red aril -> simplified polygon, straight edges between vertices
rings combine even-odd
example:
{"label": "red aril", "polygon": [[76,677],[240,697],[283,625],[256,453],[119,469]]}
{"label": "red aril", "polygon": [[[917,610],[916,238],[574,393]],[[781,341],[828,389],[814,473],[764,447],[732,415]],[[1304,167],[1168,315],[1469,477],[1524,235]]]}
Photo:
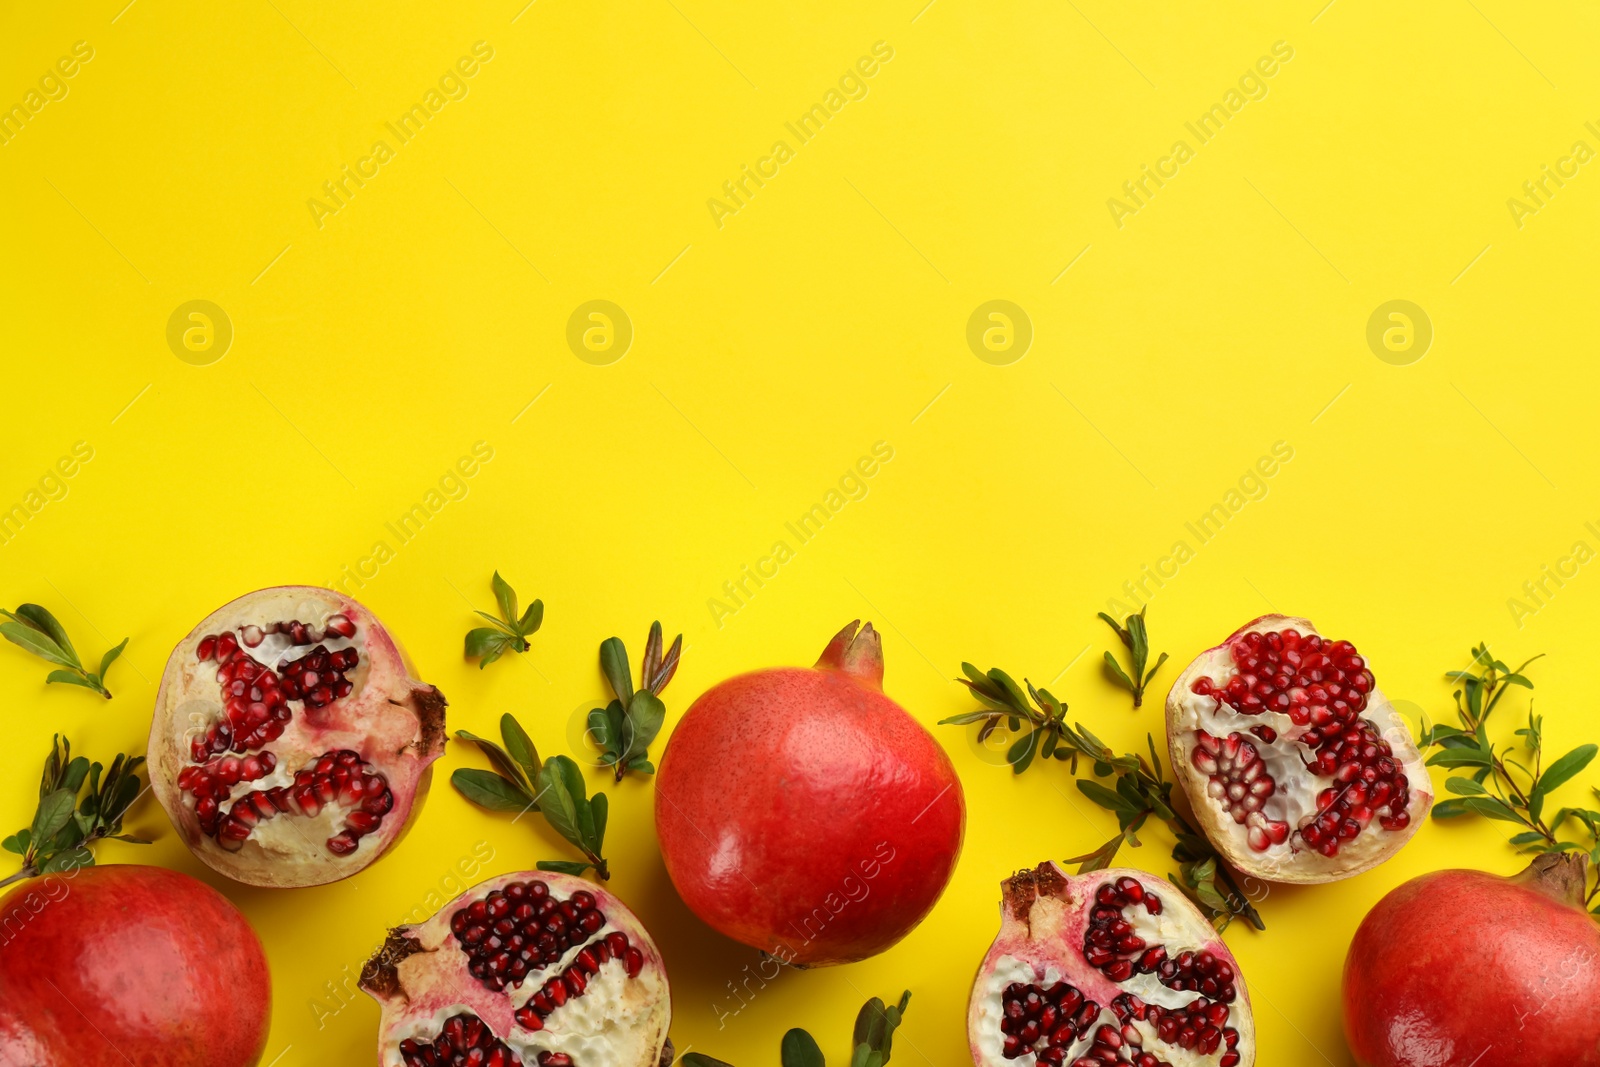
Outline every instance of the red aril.
{"label": "red aril", "polygon": [[671,735],[658,774],[654,814],[670,879],[691,910],[713,928],[790,964],[817,965],[856,961],[881,952],[900,940],[931,910],[952,874],[964,831],[964,798],[950,759],[925,728],[882,692],[883,657],[878,633],[853,621],[830,642],[815,668],[775,668],[741,675],[711,688],[692,705]]}
{"label": "red aril", "polygon": [[191,850],[213,869],[241,882],[261,886],[310,886],[335,881],[365,868],[395,843],[420,806],[445,740],[445,699],[436,688],[413,679],[403,652],[373,615],[357,602],[324,588],[284,586],[247,594],[212,613],[178,644],[165,667],[148,747],[152,789]]}
{"label": "red aril", "polygon": [[1326,639],[1305,619],[1273,615],[1258,618],[1194,660],[1176,681],[1167,700],[1168,737],[1175,777],[1182,783],[1202,830],[1227,860],[1239,870],[1271,882],[1320,883],[1348,877],[1374,867],[1399,850],[1419,828],[1432,802],[1431,785],[1408,727],[1379,688],[1365,660],[1350,642]]}
{"label": "red aril", "polygon": [[1384,897],[1363,920],[1350,947],[1343,978],[1344,1026],[1351,1050],[1360,1067],[1600,1067],[1600,927],[1584,909],[1585,859],[1581,854],[1544,854],[1520,875],[1509,879],[1471,870],[1438,871],[1408,881]]}
{"label": "red aril", "polygon": [[670,1063],[670,992],[659,950],[638,920],[615,896],[579,878],[548,872],[525,872],[491,879],[460,895],[423,923],[395,928],[362,972],[361,986],[380,1003],[379,1062],[386,1067],[653,1067]]}
{"label": "red aril", "polygon": [[0,901],[0,1067],[251,1067],[261,1060],[272,1010],[268,965],[259,941],[241,913],[217,891],[185,875],[153,866],[93,866],[23,882]]}
{"label": "red aril", "polygon": [[1000,932],[980,967],[968,1007],[968,1034],[973,1062],[979,1066],[1102,1067],[1123,1063],[1141,1067],[1252,1067],[1255,1061],[1255,1034],[1249,996],[1236,961],[1211,926],[1177,888],[1164,880],[1134,869],[1109,869],[1074,877],[1052,862],[1003,881]]}

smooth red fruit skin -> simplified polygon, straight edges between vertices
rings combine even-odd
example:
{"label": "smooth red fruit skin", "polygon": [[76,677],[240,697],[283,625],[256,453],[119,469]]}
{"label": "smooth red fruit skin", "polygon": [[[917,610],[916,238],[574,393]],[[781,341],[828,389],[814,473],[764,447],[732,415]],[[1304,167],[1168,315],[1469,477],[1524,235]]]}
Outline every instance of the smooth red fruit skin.
{"label": "smooth red fruit skin", "polygon": [[241,913],[223,896],[201,882],[174,871],[146,866],[97,866],[25,881],[0,901],[0,1067],[236,1067],[252,1067],[260,1061],[267,1037],[271,995],[268,966],[261,944]]}
{"label": "smooth red fruit skin", "polygon": [[726,935],[797,965],[821,965],[859,960],[883,951],[901,939],[931,910],[952,874],[964,832],[964,799],[952,763],[930,733],[881,691],[882,659],[870,624],[855,638],[853,624],[831,644],[818,668],[767,669],[724,681],[697,699],[669,738],[658,775],[655,811],[663,855],[671,879],[686,903],[702,920]]}
{"label": "smooth red fruit skin", "polygon": [[1362,1067],[1546,1067],[1597,1067],[1600,1063],[1600,926],[1569,899],[1574,868],[1581,898],[1582,858],[1540,857],[1524,876],[1507,880],[1479,871],[1453,870],[1432,873],[1403,884],[1378,903],[1359,927],[1346,961],[1343,986],[1345,1032],[1352,1052]]}

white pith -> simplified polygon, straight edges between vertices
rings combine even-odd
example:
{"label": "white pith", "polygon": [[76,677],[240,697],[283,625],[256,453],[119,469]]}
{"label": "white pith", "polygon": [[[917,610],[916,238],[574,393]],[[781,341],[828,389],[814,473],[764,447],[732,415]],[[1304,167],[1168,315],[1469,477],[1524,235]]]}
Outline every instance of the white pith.
{"label": "white pith", "polygon": [[[984,963],[969,1006],[968,1024],[972,1055],[978,1067],[1037,1067],[1038,1055],[1033,1050],[1008,1061],[1003,1054],[1003,993],[1012,982],[1047,987],[1062,979],[1102,1006],[1094,1025],[1068,1047],[1067,1065],[1087,1053],[1101,1024],[1122,1028],[1109,1004],[1117,994],[1127,992],[1150,1004],[1176,1009],[1202,998],[1198,992],[1170,990],[1151,972],[1114,984],[1082,958],[1083,937],[1099,886],[1130,875],[1162,900],[1162,914],[1152,916],[1142,904],[1128,905],[1121,913],[1147,945],[1163,944],[1173,959],[1185,951],[1209,949],[1234,966],[1236,994],[1225,1026],[1239,1032],[1240,1067],[1254,1067],[1254,1021],[1244,977],[1211,926],[1175,886],[1142,872],[1126,869],[1112,869],[1069,879],[1073,899],[1065,902],[1040,897],[1025,921],[1009,915],[1002,903],[1002,929]],[[1228,1050],[1225,1044],[1209,1056],[1161,1041],[1152,1022],[1132,1020],[1144,1040],[1141,1048],[1174,1067],[1213,1067]],[[1071,972],[1065,971],[1059,961],[1070,961]]]}
{"label": "white pith", "polygon": [[[1304,762],[1315,751],[1297,740],[1311,727],[1296,725],[1287,714],[1269,711],[1242,716],[1213,696],[1193,693],[1193,682],[1205,676],[1219,689],[1239,673],[1230,648],[1230,640],[1199,655],[1174,683],[1167,700],[1169,740],[1174,769],[1207,835],[1231,864],[1245,872],[1269,881],[1318,883],[1344,878],[1372,868],[1393,854],[1419,829],[1432,801],[1432,787],[1409,729],[1376,683],[1358,717],[1371,723],[1405,773],[1409,790],[1409,826],[1396,832],[1383,829],[1376,815],[1358,837],[1343,841],[1334,857],[1294,845],[1294,834],[1303,819],[1316,813],[1317,795],[1337,782],[1331,777],[1312,774]],[[1243,735],[1256,750],[1277,787],[1261,808],[1267,819],[1288,824],[1289,837],[1260,851],[1249,846],[1249,826],[1236,822],[1227,803],[1206,793],[1210,776],[1193,765],[1198,729],[1222,740],[1235,733]],[[1307,619],[1268,615],[1240,632],[1272,633],[1295,628],[1303,637],[1319,633]],[[1279,735],[1271,745],[1249,732],[1260,725],[1270,727]]]}
{"label": "white pith", "polygon": [[[406,1038],[430,1043],[450,1017],[466,1011],[478,1017],[530,1067],[542,1050],[567,1053],[578,1067],[655,1067],[666,1041],[670,1015],[670,991],[658,949],[632,913],[614,896],[582,880],[538,871],[500,877],[468,890],[422,924],[401,928],[396,932],[419,941],[423,950],[400,961],[396,968],[403,994],[387,999],[374,994],[382,1006],[378,1053],[383,1067],[404,1067],[398,1044]],[[521,983],[498,992],[485,988],[468,970],[469,960],[449,926],[458,910],[513,882],[545,881],[554,899],[564,900],[580,889],[592,893],[606,924],[566,948],[558,962],[528,974]],[[622,958],[607,960],[588,980],[583,992],[547,1014],[543,1030],[529,1031],[515,1022],[513,1012],[524,1005],[551,979],[564,973],[584,947],[618,930],[646,957],[639,975],[628,979]]]}

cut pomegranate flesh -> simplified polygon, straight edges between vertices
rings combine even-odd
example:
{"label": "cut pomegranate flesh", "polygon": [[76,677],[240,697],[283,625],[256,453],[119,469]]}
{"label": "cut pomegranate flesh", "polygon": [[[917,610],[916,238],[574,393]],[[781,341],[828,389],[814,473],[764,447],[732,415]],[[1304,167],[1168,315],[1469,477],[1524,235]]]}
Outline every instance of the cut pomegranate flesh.
{"label": "cut pomegranate flesh", "polygon": [[404,656],[380,623],[361,604],[326,589],[279,586],[243,596],[208,616],[172,653],[162,680],[149,745],[152,787],[192,850],[216,870],[252,885],[310,886],[339,879],[365,867],[397,841],[425,792],[431,764],[444,751],[444,699],[435,688],[412,679]]}
{"label": "cut pomegranate flesh", "polygon": [[401,1041],[398,1052],[407,1067],[521,1067],[521,1062],[511,1048],[496,1038],[483,1021],[468,1011],[448,1018],[433,1042],[422,1042],[412,1039]]}
{"label": "cut pomegranate flesh", "polygon": [[1140,1067],[1189,1067],[1202,1061],[1220,1067],[1248,1067],[1254,1061],[1252,1017],[1235,962],[1212,928],[1174,886],[1141,872],[1110,870],[1072,878],[1053,863],[1020,872],[1005,883],[1002,931],[981,967],[969,1010],[969,1034],[974,1062],[981,1067],[996,1067],[1032,1055],[1035,1063],[1052,1067],[1105,1067],[1116,1063]]}
{"label": "cut pomegranate flesh", "polygon": [[[578,878],[542,872],[502,877],[469,890],[422,924],[397,928],[363,972],[361,985],[383,1005],[379,1059],[390,1064],[393,1051],[407,1067],[449,1063],[488,1064],[499,1047],[508,1050],[506,1063],[564,1067],[654,1067],[665,1048],[671,1003],[658,951],[636,918],[616,898]],[[440,1058],[441,1041],[447,1051],[467,1059]],[[457,1038],[472,1038],[464,1047]]]}
{"label": "cut pomegranate flesh", "polygon": [[1378,688],[1366,661],[1349,641],[1324,639],[1306,620],[1269,615],[1252,623],[1195,661],[1175,683],[1167,708],[1174,766],[1209,836],[1235,865],[1262,878],[1290,881],[1326,881],[1372,867],[1401,846],[1432,802],[1428,781],[1407,727]]}

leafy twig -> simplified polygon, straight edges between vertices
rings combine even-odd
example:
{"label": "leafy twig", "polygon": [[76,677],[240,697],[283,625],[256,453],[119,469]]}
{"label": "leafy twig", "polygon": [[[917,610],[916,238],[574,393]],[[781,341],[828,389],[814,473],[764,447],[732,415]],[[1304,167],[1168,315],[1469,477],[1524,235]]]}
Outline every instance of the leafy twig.
{"label": "leafy twig", "polygon": [[[1087,762],[1093,778],[1078,778],[1076,786],[1089,800],[1117,815],[1120,833],[1094,851],[1067,861],[1080,864],[1079,873],[1110,867],[1122,845],[1141,846],[1137,834],[1152,815],[1166,823],[1175,840],[1172,856],[1179,864],[1181,883],[1195,900],[1210,913],[1220,930],[1235,918],[1242,918],[1258,929],[1265,929],[1263,920],[1208,840],[1175,810],[1171,799],[1174,783],[1166,778],[1152,738],[1148,738],[1149,754],[1118,754],[1079,723],[1069,725],[1065,719],[1066,705],[1025,680],[1026,695],[1007,673],[997,668],[984,673],[969,663],[963,663],[964,683],[985,707],[941,720],[941,724],[963,725],[981,723],[978,735],[980,742],[1002,726],[1021,735],[1008,749],[1006,758],[1016,775],[1027,769],[1037,756],[1066,762],[1077,776],[1080,759]],[[1094,779],[1113,779],[1110,787]]]}
{"label": "leafy twig", "polygon": [[47,609],[35,604],[22,604],[14,613],[0,608],[0,615],[7,620],[0,623],[0,635],[37,656],[64,669],[52,670],[45,681],[80,686],[96,692],[109,700],[113,696],[103,683],[107,671],[129,643],[127,638],[104,654],[96,671],[90,672],[84,668],[64,628]]}
{"label": "leafy twig", "polygon": [[[896,1005],[886,1005],[880,998],[874,997],[865,1004],[858,1014],[853,1031],[850,1067],[883,1067],[891,1058],[893,1034],[902,1021],[911,994],[906,990]],[[783,1067],[826,1067],[825,1058],[814,1038],[805,1029],[795,1028],[784,1033],[780,1047],[780,1062]],[[681,1060],[684,1067],[732,1067],[725,1062],[701,1053],[686,1053]]]}
{"label": "leafy twig", "polygon": [[[1461,687],[1454,692],[1459,727],[1422,721],[1421,748],[1434,750],[1426,764],[1465,771],[1446,780],[1446,788],[1453,796],[1434,805],[1433,818],[1447,819],[1476,814],[1523,827],[1509,842],[1519,850],[1531,853],[1575,851],[1588,853],[1591,871],[1600,861],[1600,810],[1564,806],[1547,819],[1544,812],[1549,795],[1583,771],[1600,751],[1594,743],[1580,745],[1546,766],[1542,749],[1544,719],[1529,708],[1526,726],[1514,731],[1521,743],[1497,747],[1488,734],[1489,718],[1512,686],[1534,689],[1524,671],[1539,655],[1513,669],[1490,654],[1485,644],[1472,649],[1469,668],[1445,675]],[[1564,840],[1559,833],[1570,822],[1583,840]],[[1599,878],[1586,896],[1592,906],[1600,892]],[[1600,906],[1591,910],[1600,918]]]}
{"label": "leafy twig", "polygon": [[534,811],[542,813],[550,826],[584,855],[584,861],[546,860],[537,862],[538,869],[580,875],[592,867],[601,880],[609,879],[609,868],[602,852],[608,813],[608,799],[603,792],[587,798],[582,772],[571,758],[561,754],[542,762],[530,737],[510,713],[502,716],[501,729],[504,746],[464,730],[457,731],[457,738],[477,744],[500,773],[464,767],[453,772],[451,782],[470,802],[493,811],[523,813]]}
{"label": "leafy twig", "polygon": [[[56,734],[44,766],[39,793],[39,803],[30,826],[0,841],[0,847],[22,857],[22,870],[0,881],[0,886],[38,875],[90,866],[95,862],[88,846],[106,838],[141,844],[149,842],[122,832],[122,818],[143,790],[137,772],[145,758],[117,755],[108,769],[81,756],[71,757],[70,742]],[[89,789],[80,801],[78,795],[87,780]]]}
{"label": "leafy twig", "polygon": [[616,781],[620,782],[630,769],[653,775],[655,768],[648,758],[648,747],[658,734],[664,718],[665,708],[659,697],[676,672],[681,655],[682,635],[678,635],[664,656],[662,650],[662,630],[659,622],[652,622],[641,668],[641,688],[635,692],[625,646],[620,638],[610,637],[600,645],[600,665],[616,698],[604,708],[594,708],[588,713],[587,724],[590,736],[603,751],[602,762],[614,768]]}
{"label": "leafy twig", "polygon": [[1098,616],[1110,626],[1130,652],[1131,675],[1122,668],[1109,650],[1104,653],[1105,671],[1112,681],[1132,692],[1134,709],[1141,708],[1146,687],[1167,659],[1166,652],[1160,655],[1155,665],[1145,672],[1149,651],[1149,644],[1145,618],[1146,607],[1142,607],[1138,613],[1127,616],[1125,625],[1119,625],[1113,617],[1102,611]]}
{"label": "leafy twig", "polygon": [[491,623],[491,627],[481,627],[470,630],[465,639],[465,655],[470,658],[480,658],[480,670],[499,658],[507,651],[526,652],[530,646],[527,638],[540,628],[544,609],[542,600],[535,599],[520,617],[517,612],[519,599],[511,586],[495,571],[492,578],[492,585],[501,615],[500,619],[481,611],[475,612]]}

